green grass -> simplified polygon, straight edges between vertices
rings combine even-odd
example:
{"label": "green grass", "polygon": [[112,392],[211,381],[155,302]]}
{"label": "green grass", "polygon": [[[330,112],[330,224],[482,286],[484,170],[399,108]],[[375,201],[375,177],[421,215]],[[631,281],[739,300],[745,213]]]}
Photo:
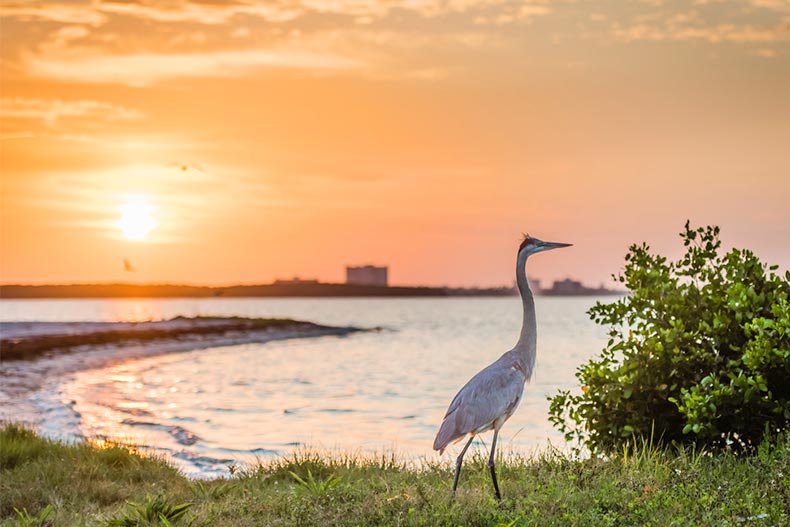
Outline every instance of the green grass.
{"label": "green grass", "polygon": [[790,524],[790,440],[783,438],[748,458],[727,454],[717,457],[687,451],[671,454],[643,448],[635,453],[604,459],[575,460],[558,453],[547,453],[533,460],[511,455],[499,463],[500,483],[504,497],[500,504],[493,499],[484,451],[468,455],[456,500],[450,498],[452,471],[449,458],[414,468],[388,455],[370,459],[354,455],[332,456],[303,451],[234,474],[226,480],[190,481],[164,462],[119,446],[101,449],[84,444],[68,445],[45,440],[18,426],[8,424],[0,430],[0,525],[70,526],[91,525],[235,526],[282,525],[528,526],[569,525],[610,526],[655,525],[765,526]]}

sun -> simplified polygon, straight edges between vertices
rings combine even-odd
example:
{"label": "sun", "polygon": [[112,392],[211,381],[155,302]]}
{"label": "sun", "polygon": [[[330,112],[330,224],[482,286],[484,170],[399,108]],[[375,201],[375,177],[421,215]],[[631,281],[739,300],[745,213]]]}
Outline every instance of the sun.
{"label": "sun", "polygon": [[147,196],[133,196],[128,198],[124,204],[120,207],[121,216],[115,225],[121,230],[128,240],[137,241],[141,241],[146,239],[151,231],[160,224],[152,215],[152,208],[148,202]]}

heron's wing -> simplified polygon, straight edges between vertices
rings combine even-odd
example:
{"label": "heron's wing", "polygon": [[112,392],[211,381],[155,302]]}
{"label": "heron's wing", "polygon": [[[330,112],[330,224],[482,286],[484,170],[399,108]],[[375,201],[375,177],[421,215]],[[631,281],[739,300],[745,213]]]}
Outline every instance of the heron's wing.
{"label": "heron's wing", "polygon": [[436,438],[434,445],[434,450],[442,450],[453,441],[491,425],[497,418],[509,416],[517,405],[523,392],[525,377],[518,369],[498,363],[494,363],[474,376],[458,393],[451,403]]}

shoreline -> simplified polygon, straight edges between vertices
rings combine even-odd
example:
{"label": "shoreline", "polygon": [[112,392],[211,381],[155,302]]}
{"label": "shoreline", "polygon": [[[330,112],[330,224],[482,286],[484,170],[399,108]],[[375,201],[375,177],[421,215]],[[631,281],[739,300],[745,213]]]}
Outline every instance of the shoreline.
{"label": "shoreline", "polygon": [[[6,338],[7,331],[3,332],[3,342],[14,339],[15,344],[26,342],[34,349],[39,342],[43,347],[27,358],[6,359],[4,353],[0,358],[0,422],[19,422],[40,430],[44,417],[36,408],[34,397],[36,393],[54,389],[71,375],[80,371],[110,367],[128,361],[156,356],[211,348],[290,339],[329,336],[344,336],[358,332],[376,330],[351,327],[335,327],[284,319],[246,319],[238,317],[219,318],[209,317],[186,319],[181,317],[167,321],[136,323],[140,329],[118,328],[96,331],[97,326],[128,326],[133,323],[89,323],[91,331],[77,331],[70,334],[42,333]],[[90,336],[101,335],[101,340],[114,335],[120,339],[98,342]],[[64,327],[79,327],[81,323],[58,323]],[[52,345],[60,338],[67,344],[63,346]],[[85,338],[87,343],[77,344],[80,338]],[[264,325],[263,320],[277,322]],[[173,321],[182,327],[173,328]]]}
{"label": "shoreline", "polygon": [[298,320],[273,318],[217,317],[208,316],[188,317],[179,316],[168,320],[136,322],[0,322],[0,361],[5,362],[34,359],[52,352],[64,353],[76,348],[109,344],[121,345],[131,343],[138,343],[168,339],[188,339],[263,332],[292,331],[337,330],[352,332],[360,328],[331,327]]}

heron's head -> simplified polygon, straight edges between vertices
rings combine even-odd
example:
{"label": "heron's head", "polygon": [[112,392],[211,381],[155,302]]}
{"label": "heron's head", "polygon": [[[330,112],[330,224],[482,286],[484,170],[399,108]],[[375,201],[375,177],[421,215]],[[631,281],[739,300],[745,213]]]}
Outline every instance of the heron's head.
{"label": "heron's head", "polygon": [[538,239],[527,234],[524,234],[524,237],[518,252],[519,256],[528,256],[532,254],[553,249],[571,246],[572,244],[556,242],[549,242]]}

